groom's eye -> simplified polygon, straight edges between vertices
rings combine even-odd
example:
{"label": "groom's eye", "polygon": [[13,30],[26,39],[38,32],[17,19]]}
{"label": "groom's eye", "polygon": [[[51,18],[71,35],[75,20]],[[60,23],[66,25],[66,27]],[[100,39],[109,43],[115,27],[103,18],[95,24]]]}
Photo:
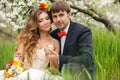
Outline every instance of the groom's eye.
{"label": "groom's eye", "polygon": [[58,15],[61,17],[62,17],[65,15],[63,14]]}
{"label": "groom's eye", "polygon": [[56,18],[58,17],[54,15],[54,16],[51,17]]}

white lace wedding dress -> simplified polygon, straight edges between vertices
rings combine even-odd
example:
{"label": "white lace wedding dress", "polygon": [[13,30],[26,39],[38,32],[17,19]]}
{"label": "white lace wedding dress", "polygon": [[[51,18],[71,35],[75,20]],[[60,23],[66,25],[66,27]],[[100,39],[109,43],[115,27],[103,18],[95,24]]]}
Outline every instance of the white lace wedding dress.
{"label": "white lace wedding dress", "polygon": [[[11,78],[5,79],[4,76],[4,70],[1,70],[0,73],[0,80],[63,80],[63,78],[61,76],[57,75],[53,75],[49,74],[46,68],[47,68],[48,64],[48,62],[45,56],[44,48],[40,49],[36,49],[36,54],[38,55],[33,56],[33,64],[31,68],[32,69],[29,69],[23,72],[17,76],[13,78]],[[49,47],[53,49],[53,47],[54,49],[53,44],[49,44]]]}

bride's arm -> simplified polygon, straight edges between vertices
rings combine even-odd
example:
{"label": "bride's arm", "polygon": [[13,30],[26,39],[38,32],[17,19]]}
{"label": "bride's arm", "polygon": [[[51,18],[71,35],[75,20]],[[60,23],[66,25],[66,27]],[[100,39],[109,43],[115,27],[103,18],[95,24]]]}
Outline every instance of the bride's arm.
{"label": "bride's arm", "polygon": [[[59,49],[60,51],[59,47],[59,43],[55,38],[54,43],[54,52],[55,50],[54,54],[55,54],[54,60],[55,61],[51,62],[51,67],[54,67],[58,69],[59,67],[58,61],[59,59]],[[52,63],[53,63],[53,64],[52,65]]]}
{"label": "bride's arm", "polygon": [[23,61],[23,59],[24,47],[22,43],[20,45],[19,43],[16,49],[16,51],[14,55],[14,60],[18,59],[22,61]]}
{"label": "bride's arm", "polygon": [[50,69],[52,72],[56,72],[54,71],[58,70],[59,66],[58,62],[59,58],[59,42],[56,40],[55,39],[53,45],[54,43],[54,50],[49,48],[45,48],[45,50],[46,56],[50,63]]}
{"label": "bride's arm", "polygon": [[29,64],[23,62],[25,62],[25,58],[24,60],[25,56],[25,53],[24,55],[25,50],[23,49],[25,49],[23,44],[21,42],[19,45],[18,43],[18,47],[17,45],[16,51],[14,55],[14,60],[20,60],[22,63],[23,71],[24,71],[30,68]]}
{"label": "bride's arm", "polygon": [[57,74],[55,73],[58,72],[59,66],[58,62],[59,58],[59,49],[60,51],[59,42],[56,40],[54,40],[54,51],[51,53],[55,54],[52,56],[54,56],[52,60],[50,62],[50,68],[53,74]]}

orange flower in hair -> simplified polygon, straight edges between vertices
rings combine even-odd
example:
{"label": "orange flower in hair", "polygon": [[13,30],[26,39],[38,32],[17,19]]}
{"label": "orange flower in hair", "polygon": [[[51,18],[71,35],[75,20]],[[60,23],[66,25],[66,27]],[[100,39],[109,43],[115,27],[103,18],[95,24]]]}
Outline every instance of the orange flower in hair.
{"label": "orange flower in hair", "polygon": [[39,7],[41,8],[39,9],[47,9],[48,8],[48,4],[44,3],[40,3]]}

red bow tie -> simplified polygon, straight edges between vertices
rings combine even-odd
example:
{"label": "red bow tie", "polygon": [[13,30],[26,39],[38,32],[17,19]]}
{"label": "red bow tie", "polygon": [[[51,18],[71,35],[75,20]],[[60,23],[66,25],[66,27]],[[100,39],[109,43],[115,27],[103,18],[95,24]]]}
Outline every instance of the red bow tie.
{"label": "red bow tie", "polygon": [[60,38],[63,36],[66,36],[68,34],[64,31],[60,32],[57,33]]}

